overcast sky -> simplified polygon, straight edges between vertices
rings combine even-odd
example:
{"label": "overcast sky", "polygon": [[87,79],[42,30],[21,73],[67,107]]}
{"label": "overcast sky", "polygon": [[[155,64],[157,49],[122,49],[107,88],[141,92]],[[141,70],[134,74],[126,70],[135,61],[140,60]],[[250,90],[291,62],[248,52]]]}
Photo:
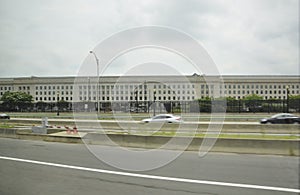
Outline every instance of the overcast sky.
{"label": "overcast sky", "polygon": [[[207,51],[215,62],[221,74],[282,74],[299,75],[299,0],[197,0],[193,1],[183,0],[145,0],[141,1],[115,0],[43,0],[0,0],[0,77],[29,76],[67,76],[76,75],[83,61],[90,55],[89,51],[95,48],[101,41],[117,32],[131,28],[147,25],[155,25],[171,27],[187,33],[198,41]],[[118,72],[118,65],[111,70]],[[190,74],[189,70],[185,73]]]}

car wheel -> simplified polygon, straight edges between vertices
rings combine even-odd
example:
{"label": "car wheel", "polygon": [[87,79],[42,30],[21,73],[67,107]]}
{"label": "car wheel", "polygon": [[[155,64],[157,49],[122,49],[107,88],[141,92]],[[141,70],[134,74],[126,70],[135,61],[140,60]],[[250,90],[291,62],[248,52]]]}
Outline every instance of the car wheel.
{"label": "car wheel", "polygon": [[268,122],[265,123],[267,124],[272,124],[272,123],[268,121]]}
{"label": "car wheel", "polygon": [[298,121],[294,121],[293,124],[300,124]]}

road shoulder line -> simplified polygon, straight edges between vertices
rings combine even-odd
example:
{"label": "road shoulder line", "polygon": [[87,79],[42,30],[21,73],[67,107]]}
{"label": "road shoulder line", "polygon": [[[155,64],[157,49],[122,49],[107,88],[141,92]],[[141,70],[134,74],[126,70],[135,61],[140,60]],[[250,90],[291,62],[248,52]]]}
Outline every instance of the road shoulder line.
{"label": "road shoulder line", "polygon": [[61,164],[48,162],[39,161],[26,159],[16,158],[4,156],[0,156],[0,159],[5,160],[28,163],[39,165],[49,166],[77,170],[93,172],[100,173],[115,175],[119,175],[124,176],[141,178],[157,180],[172,181],[176,182],[191,183],[198,184],[211,185],[222,186],[231,187],[242,188],[255,189],[262,190],[277,191],[295,193],[300,193],[300,189],[296,189],[279,187],[265,186],[259,185],[245,184],[237,183],[219,182],[217,181],[199,180],[182,178],[151,175],[142,174],[126,172],[116,171],[92,168],[77,166]]}

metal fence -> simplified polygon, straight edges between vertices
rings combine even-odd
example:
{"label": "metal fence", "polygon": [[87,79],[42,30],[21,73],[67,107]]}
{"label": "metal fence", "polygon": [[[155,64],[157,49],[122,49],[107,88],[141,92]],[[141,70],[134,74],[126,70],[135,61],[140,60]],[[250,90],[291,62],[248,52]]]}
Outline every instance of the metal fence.
{"label": "metal fence", "polygon": [[[100,102],[100,112],[130,112],[143,113],[147,112],[162,113],[181,113],[214,112],[229,112],[236,113],[251,112],[255,113],[260,112],[274,113],[283,112],[300,112],[300,99],[291,99],[289,100],[232,100],[226,102],[219,100],[207,100],[185,101],[168,101],[170,102],[162,101],[142,101],[120,102]],[[13,103],[15,104],[4,103],[0,104],[0,112],[59,112],[67,112],[78,111],[93,112],[97,111],[97,103],[93,102],[62,102],[54,103],[39,102],[35,103]]]}

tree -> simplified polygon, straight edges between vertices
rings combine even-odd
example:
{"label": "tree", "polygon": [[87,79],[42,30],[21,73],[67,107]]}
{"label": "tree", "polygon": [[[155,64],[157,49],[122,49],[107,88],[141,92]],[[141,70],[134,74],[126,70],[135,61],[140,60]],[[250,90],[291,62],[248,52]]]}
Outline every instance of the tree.
{"label": "tree", "polygon": [[244,100],[263,100],[263,97],[256,94],[250,94],[252,95],[248,95],[244,97]]}
{"label": "tree", "polygon": [[28,94],[24,92],[12,92],[8,91],[4,93],[0,100],[2,101],[6,109],[11,110],[21,110],[25,108],[30,107],[33,100],[33,99],[32,95]]}
{"label": "tree", "polygon": [[292,100],[300,100],[300,94],[298,95],[289,95],[289,99]]}
{"label": "tree", "polygon": [[1,98],[1,102],[2,101],[5,103],[15,103],[19,102],[26,103],[31,103],[33,101],[33,97],[30,95],[24,92],[14,92],[6,91]]}

